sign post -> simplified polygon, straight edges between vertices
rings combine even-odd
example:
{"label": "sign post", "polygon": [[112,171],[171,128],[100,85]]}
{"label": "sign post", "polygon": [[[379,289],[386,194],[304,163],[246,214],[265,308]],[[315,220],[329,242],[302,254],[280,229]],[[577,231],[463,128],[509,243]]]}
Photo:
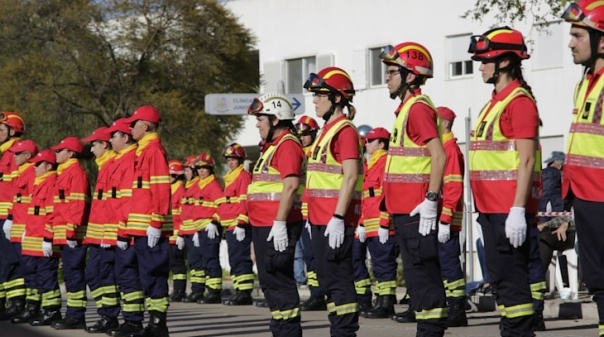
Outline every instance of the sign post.
{"label": "sign post", "polygon": [[[214,93],[206,95],[204,99],[205,107],[205,113],[213,115],[246,115],[248,107],[252,103],[253,99],[262,95],[257,93],[229,94]],[[294,109],[294,114],[299,115],[304,114],[305,108],[305,99],[303,94],[287,94],[285,95],[290,101]]]}

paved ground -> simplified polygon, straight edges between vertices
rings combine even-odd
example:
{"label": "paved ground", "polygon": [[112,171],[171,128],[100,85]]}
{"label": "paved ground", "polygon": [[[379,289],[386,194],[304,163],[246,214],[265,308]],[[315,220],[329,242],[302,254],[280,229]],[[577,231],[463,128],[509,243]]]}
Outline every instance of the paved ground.
{"label": "paved ground", "polygon": [[[254,306],[230,307],[219,304],[211,305],[172,303],[169,312],[169,325],[171,337],[232,336],[269,337],[268,322],[270,316],[267,308],[258,308]],[[583,319],[563,320],[546,319],[547,331],[537,333],[537,337],[556,336],[576,337],[583,336],[597,336],[597,328],[595,316],[595,307],[593,303],[583,304]],[[499,316],[495,311],[488,313],[470,313],[469,327],[449,329],[444,336],[451,337],[474,337],[499,336],[498,324]],[[358,336],[383,337],[410,337],[415,336],[415,325],[397,323],[389,319],[371,320],[361,318]],[[25,325],[13,325],[8,322],[0,322],[0,337],[63,337],[92,336],[81,330],[77,331],[58,331],[48,327],[40,327],[36,328]],[[329,336],[329,327],[325,312],[303,312],[303,328],[305,337],[322,337]],[[94,308],[90,305],[87,317],[88,324],[93,324],[97,318]],[[557,306],[557,301],[547,301],[546,318],[554,313],[552,308]],[[398,305],[397,310],[404,310],[406,306]]]}

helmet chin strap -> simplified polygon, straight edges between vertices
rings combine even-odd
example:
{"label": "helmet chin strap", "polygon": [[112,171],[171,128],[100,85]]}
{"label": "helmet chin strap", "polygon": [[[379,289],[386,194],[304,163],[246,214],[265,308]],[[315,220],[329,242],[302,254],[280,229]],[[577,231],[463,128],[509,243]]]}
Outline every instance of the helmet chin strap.
{"label": "helmet chin strap", "polygon": [[494,63],[495,63],[495,67],[493,75],[492,74],[491,78],[487,79],[486,83],[494,84],[494,85],[496,84],[499,77],[500,68],[499,61],[500,60],[495,60]]}
{"label": "helmet chin strap", "polygon": [[406,69],[402,67],[399,66],[399,73],[401,77],[401,82],[397,89],[394,93],[390,93],[390,98],[394,100],[402,96],[409,87],[409,86],[406,82],[407,74],[408,74]]}
{"label": "helmet chin strap", "polygon": [[591,55],[588,61],[585,62],[588,64],[583,64],[584,66],[589,67],[591,68],[599,58],[604,58],[604,54],[602,53],[598,53],[599,42],[603,35],[600,31],[593,29],[589,29],[590,45],[591,51]]}
{"label": "helmet chin strap", "polygon": [[275,128],[273,124],[274,116],[270,115],[268,115],[269,123],[270,127],[267,136],[266,142],[272,142],[274,134]]}
{"label": "helmet chin strap", "polygon": [[335,111],[335,109],[337,105],[335,101],[335,94],[334,96],[331,92],[328,96],[329,99],[331,103],[331,106],[329,110],[324,114],[322,118],[326,122],[329,120]]}

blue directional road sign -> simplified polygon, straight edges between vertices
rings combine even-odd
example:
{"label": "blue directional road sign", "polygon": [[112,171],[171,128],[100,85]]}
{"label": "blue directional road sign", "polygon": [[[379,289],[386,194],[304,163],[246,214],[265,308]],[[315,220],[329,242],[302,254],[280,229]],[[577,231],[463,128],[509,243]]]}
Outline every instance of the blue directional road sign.
{"label": "blue directional road sign", "polygon": [[[206,113],[214,115],[246,115],[248,107],[252,103],[253,99],[262,95],[255,93],[233,94],[229,93],[225,94],[219,93],[213,93],[205,96],[204,100]],[[287,94],[285,95],[290,101],[294,109],[294,114],[299,115],[304,114],[305,108],[305,99],[303,94]]]}

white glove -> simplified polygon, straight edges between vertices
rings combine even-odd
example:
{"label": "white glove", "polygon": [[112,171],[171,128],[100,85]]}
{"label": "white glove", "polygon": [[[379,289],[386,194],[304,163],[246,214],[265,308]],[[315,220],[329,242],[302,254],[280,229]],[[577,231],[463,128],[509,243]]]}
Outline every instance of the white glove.
{"label": "white glove", "polygon": [[419,228],[419,233],[423,236],[427,236],[431,231],[436,229],[437,209],[438,204],[437,201],[432,201],[425,199],[423,202],[416,206],[410,214],[410,216],[414,216],[420,213]]}
{"label": "white glove", "polygon": [[75,240],[66,240],[68,246],[73,249],[77,247],[78,245],[77,241]]}
{"label": "white glove", "polygon": [[178,250],[183,250],[185,246],[185,241],[183,237],[179,236],[176,239],[176,243],[175,241]]}
{"label": "white glove", "polygon": [[359,225],[356,229],[356,233],[358,237],[360,242],[363,243],[366,241],[366,230],[364,226]]}
{"label": "white glove", "polygon": [[381,244],[385,244],[388,240],[389,238],[390,230],[387,228],[379,227],[378,231],[379,241]]}
{"label": "white glove", "polygon": [[344,241],[344,232],[345,228],[343,219],[339,219],[335,217],[332,217],[327,225],[324,235],[326,237],[328,237],[329,242],[329,246],[333,249],[339,248]]}
{"label": "white glove", "polygon": [[439,225],[438,236],[438,241],[443,244],[450,240],[450,225],[448,224],[440,223]]}
{"label": "white glove", "polygon": [[26,236],[26,232],[24,231],[21,237],[21,242],[23,242],[24,241]]}
{"label": "white glove", "polygon": [[285,251],[288,245],[288,237],[287,230],[286,221],[282,221],[274,220],[273,225],[266,240],[270,242],[272,238],[273,240],[275,250],[281,252]]}
{"label": "white glove", "polygon": [[148,238],[148,247],[150,248],[154,248],[157,244],[161,236],[161,229],[156,228],[151,226],[150,225],[147,229],[146,233]]}
{"label": "white glove", "polygon": [[100,246],[100,248],[102,248],[106,249],[111,247],[111,246],[110,244],[102,243],[98,246]]}
{"label": "white glove", "polygon": [[309,220],[307,220],[305,225],[305,229],[308,231],[309,237],[310,238],[312,239],[312,230],[311,225]]}
{"label": "white glove", "polygon": [[234,234],[237,241],[242,241],[244,240],[246,236],[246,232],[245,229],[240,227],[236,226],[233,231],[233,235]]}
{"label": "white glove", "polygon": [[205,230],[206,230],[208,238],[211,239],[215,239],[218,235],[219,234],[217,225],[213,222],[207,225]]}
{"label": "white glove", "polygon": [[195,247],[200,247],[200,245],[199,232],[196,232],[193,236],[192,240]]}
{"label": "white glove", "polygon": [[7,219],[6,219],[3,226],[3,230],[5,235],[6,240],[10,240],[10,233],[12,228],[13,220]]}
{"label": "white glove", "polygon": [[126,242],[118,240],[117,243],[118,248],[122,250],[123,251],[127,250],[129,246],[128,242]]}
{"label": "white glove", "polygon": [[45,257],[49,257],[51,256],[53,252],[52,243],[50,242],[43,241],[42,244],[42,248],[44,256]]}
{"label": "white glove", "polygon": [[507,218],[505,222],[505,230],[506,236],[510,241],[511,245],[515,248],[517,248],[523,244],[526,238],[527,226],[525,215],[525,208],[521,207],[511,207]]}

